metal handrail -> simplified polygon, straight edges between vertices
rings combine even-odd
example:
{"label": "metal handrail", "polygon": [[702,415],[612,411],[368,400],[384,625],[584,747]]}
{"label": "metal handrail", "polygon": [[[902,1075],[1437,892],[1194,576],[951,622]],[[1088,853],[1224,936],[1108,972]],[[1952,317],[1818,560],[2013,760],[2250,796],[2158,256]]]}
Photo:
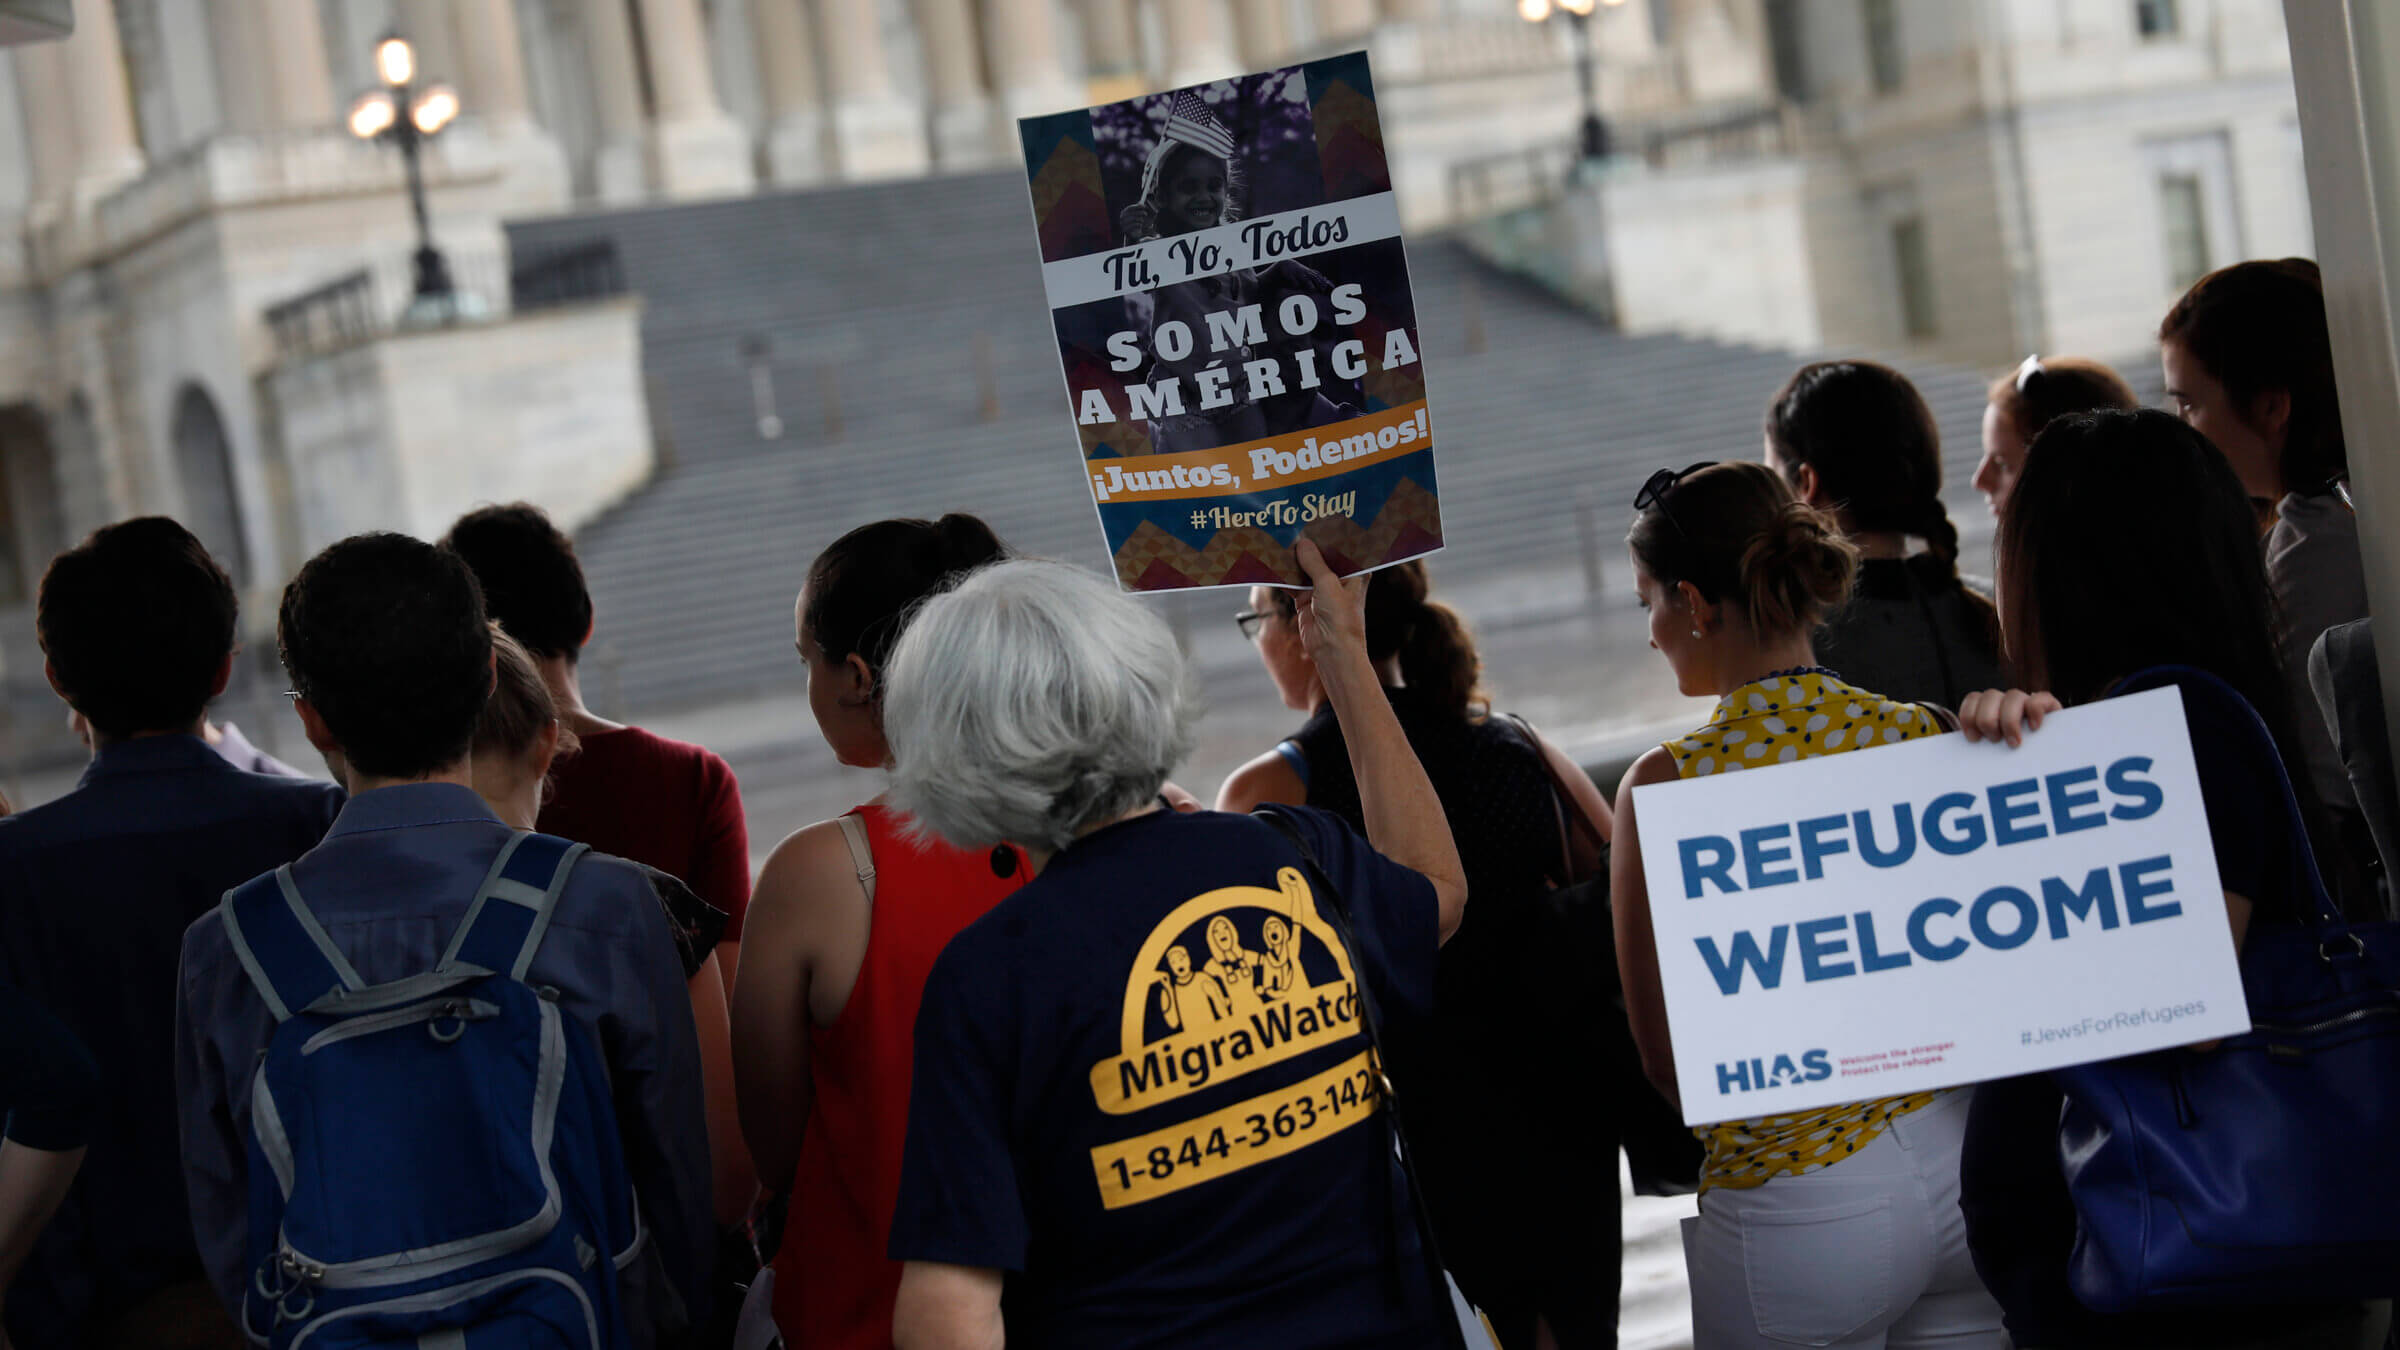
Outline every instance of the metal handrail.
{"label": "metal handrail", "polygon": [[511,307],[521,312],[606,299],[625,293],[627,288],[617,244],[613,239],[602,237],[561,246],[519,261],[510,272]]}
{"label": "metal handrail", "polygon": [[271,330],[279,353],[288,357],[348,346],[373,338],[383,330],[384,322],[375,305],[373,276],[369,269],[361,268],[266,309],[264,317]]}
{"label": "metal handrail", "polygon": [[[1791,107],[1776,102],[1686,119],[1614,120],[1609,125],[1610,139],[1619,150],[1659,169],[1676,163],[1722,163],[1788,154],[1799,147],[1800,139]],[[1454,161],[1450,166],[1451,219],[1466,222],[1547,203],[1559,197],[1581,152],[1575,142],[1562,141],[1541,143],[1492,155]]]}

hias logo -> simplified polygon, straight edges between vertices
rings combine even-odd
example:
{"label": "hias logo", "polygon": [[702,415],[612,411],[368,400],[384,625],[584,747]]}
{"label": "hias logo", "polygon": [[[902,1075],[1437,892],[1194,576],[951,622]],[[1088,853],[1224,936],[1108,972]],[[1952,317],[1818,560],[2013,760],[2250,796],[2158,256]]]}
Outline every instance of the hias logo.
{"label": "hias logo", "polygon": [[1828,1079],[1832,1073],[1829,1052],[1823,1049],[1812,1049],[1802,1053],[1797,1059],[1788,1054],[1715,1065],[1720,1095],[1783,1087]]}

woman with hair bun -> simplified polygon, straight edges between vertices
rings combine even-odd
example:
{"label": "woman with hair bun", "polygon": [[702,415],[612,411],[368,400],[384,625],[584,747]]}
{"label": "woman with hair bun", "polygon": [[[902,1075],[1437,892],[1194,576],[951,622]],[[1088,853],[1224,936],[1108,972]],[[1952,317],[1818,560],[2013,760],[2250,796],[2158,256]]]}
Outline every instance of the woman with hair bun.
{"label": "woman with hair bun", "polygon": [[[1614,1083],[1585,1095],[1557,1087],[1552,1070],[1560,1059],[1589,1063],[1610,1049],[1601,1043],[1559,1048],[1527,1028],[1561,1028],[1562,1017],[1533,1003],[1551,992],[1529,976],[1520,908],[1567,881],[1597,875],[1604,866],[1609,807],[1579,765],[1528,727],[1488,713],[1473,639],[1456,611],[1432,598],[1426,566],[1412,561],[1371,573],[1364,604],[1366,645],[1386,698],[1439,796],[1477,902],[1439,959],[1435,989],[1437,1014],[1424,1051],[1397,1079],[1410,1100],[1409,1129],[1442,1252],[1467,1294],[1490,1316],[1503,1344],[1533,1344],[1537,1318],[1565,1348],[1613,1343],[1619,1258]],[[1341,723],[1302,639],[1295,591],[1259,586],[1238,619],[1287,707],[1309,717],[1298,731],[1227,778],[1217,809],[1243,812],[1268,801],[1319,807],[1363,830],[1364,817]]]}
{"label": "woman with hair bun", "polygon": [[[1921,395],[1905,375],[1869,361],[1831,361],[1806,365],[1793,375],[1771,404],[1765,427],[1765,462],[1784,477],[1800,500],[1828,514],[1858,551],[1859,561],[1851,595],[1830,604],[1815,642],[1820,656],[1860,685],[1897,698],[1955,705],[2001,673],[1997,617],[1991,600],[1964,585],[1958,572],[1959,535],[1941,499],[1942,471],[1938,428]],[[1908,553],[1911,538],[1924,541],[1924,552]]]}
{"label": "woman with hair bun", "polygon": [[2072,413],[2137,409],[2141,404],[2129,384],[2106,364],[2085,358],[2030,355],[2012,372],[1990,385],[1982,429],[1983,454],[1972,481],[1996,517],[2001,515],[2018,476],[2023,472],[2029,443],[2053,420]]}
{"label": "woman with hair bun", "polygon": [[[789,1224],[774,1262],[774,1317],[788,1344],[841,1349],[888,1346],[901,1267],[886,1256],[906,1127],[914,1024],[927,974],[948,940],[1027,879],[1022,852],[1010,847],[963,850],[912,833],[905,818],[880,796],[841,817],[805,827],[783,840],[764,864],[752,902],[750,935],[733,994],[734,1063],[743,1132],[765,1188],[790,1195]],[[919,603],[1007,553],[987,525],[971,515],[950,514],[937,521],[892,518],[851,530],[814,559],[796,605],[797,648],[807,671],[811,711],[841,764],[886,769],[893,756],[882,727],[885,663]]]}
{"label": "woman with hair bun", "polygon": [[[1719,698],[1707,725],[1644,753],[1629,771],[1617,797],[1612,872],[1619,964],[1634,1036],[1652,1081],[1672,1099],[1678,1091],[1635,812],[1639,785],[1770,766],[1941,734],[1954,722],[1941,708],[1892,701],[1820,666],[1812,637],[1824,612],[1848,594],[1859,552],[1826,515],[1796,498],[1782,476],[1757,463],[1723,463],[1655,473],[1639,494],[1629,546],[1652,645],[1669,661],[1682,693]],[[1944,1345],[1964,1350],[2004,1347],[1999,1309],[1975,1274],[1958,1208],[1958,1165],[1971,1088],[1864,1101],[1783,1116],[1706,1126],[1699,1215],[1683,1224],[1697,1347]]]}

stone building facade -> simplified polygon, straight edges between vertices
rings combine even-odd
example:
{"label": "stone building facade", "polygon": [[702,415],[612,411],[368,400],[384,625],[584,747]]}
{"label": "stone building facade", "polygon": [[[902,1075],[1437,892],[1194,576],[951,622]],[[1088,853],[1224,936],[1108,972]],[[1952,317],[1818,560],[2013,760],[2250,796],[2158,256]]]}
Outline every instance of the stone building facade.
{"label": "stone building facade", "polygon": [[[505,319],[511,290],[502,221],[1006,165],[1014,116],[1370,46],[1404,208],[1416,228],[1452,221],[1488,206],[1460,185],[1508,162],[1548,179],[1578,117],[1570,25],[1525,22],[1519,0],[75,0],[76,33],[0,59],[0,618],[24,602],[45,558],[92,526],[137,510],[177,513],[237,568],[257,615],[318,533],[301,519],[324,490],[279,448],[272,399],[299,384],[265,313],[363,268],[372,309],[388,317],[406,302],[413,231],[393,154],[345,134],[344,112],[373,83],[372,48],[390,30],[411,37],[426,75],[455,87],[465,113],[428,151],[434,230],[464,288]],[[2306,211],[2279,7],[2262,0],[1601,0],[1590,27],[1603,104],[1635,153],[1569,234],[1607,247],[1624,322],[1792,345],[1908,349],[1989,365],[2031,349],[2124,352],[2193,269],[2252,254],[2308,251]]]}

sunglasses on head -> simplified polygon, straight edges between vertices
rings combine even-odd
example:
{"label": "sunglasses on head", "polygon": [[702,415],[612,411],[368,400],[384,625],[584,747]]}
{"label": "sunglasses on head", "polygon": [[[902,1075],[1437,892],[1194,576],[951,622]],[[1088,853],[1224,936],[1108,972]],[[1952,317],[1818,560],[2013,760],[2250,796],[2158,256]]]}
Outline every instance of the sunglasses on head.
{"label": "sunglasses on head", "polygon": [[1683,480],[1700,471],[1714,466],[1715,461],[1702,461],[1680,470],[1662,469],[1655,472],[1647,479],[1636,495],[1634,503],[1637,512],[1656,508],[1688,542],[1691,537],[1667,504],[1667,497]]}

